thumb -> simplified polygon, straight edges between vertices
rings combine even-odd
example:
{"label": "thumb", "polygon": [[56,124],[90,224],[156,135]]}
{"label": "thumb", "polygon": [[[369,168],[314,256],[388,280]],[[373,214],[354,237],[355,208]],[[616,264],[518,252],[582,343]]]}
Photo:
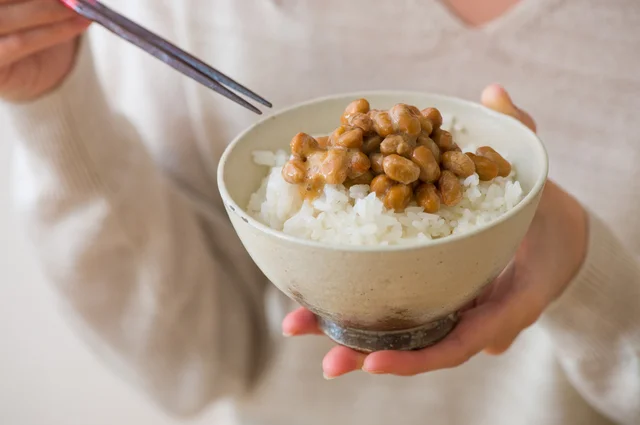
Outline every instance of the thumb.
{"label": "thumb", "polygon": [[501,86],[496,83],[485,88],[482,93],[481,99],[483,105],[493,110],[513,117],[519,120],[533,131],[536,132],[536,124],[532,117],[527,113],[516,106],[511,99],[507,91]]}

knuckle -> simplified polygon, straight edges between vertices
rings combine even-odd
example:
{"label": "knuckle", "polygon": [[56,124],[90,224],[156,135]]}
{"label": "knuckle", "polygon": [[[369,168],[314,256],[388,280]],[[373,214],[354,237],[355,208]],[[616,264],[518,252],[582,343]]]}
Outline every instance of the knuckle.
{"label": "knuckle", "polygon": [[541,314],[537,312],[527,315],[523,321],[523,330],[530,327],[536,323],[540,317]]}
{"label": "knuckle", "polygon": [[456,367],[460,366],[464,364],[468,361],[476,354],[477,354],[477,350],[474,350],[473,347],[468,344],[459,337],[455,335],[451,342],[454,345],[456,354],[450,358],[449,367]]}
{"label": "knuckle", "polygon": [[466,363],[471,359],[472,356],[473,355],[467,352],[464,352],[452,359],[451,365],[449,366],[453,368],[461,366]]}
{"label": "knuckle", "polygon": [[488,347],[484,350],[487,354],[494,356],[498,356],[504,354],[510,347],[512,343],[505,344],[503,343],[501,344],[495,344]]}

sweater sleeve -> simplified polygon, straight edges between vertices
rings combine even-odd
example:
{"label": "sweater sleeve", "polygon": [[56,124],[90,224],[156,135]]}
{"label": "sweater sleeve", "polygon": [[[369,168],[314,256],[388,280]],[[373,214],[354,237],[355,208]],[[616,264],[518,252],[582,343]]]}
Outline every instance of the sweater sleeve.
{"label": "sweater sleeve", "polygon": [[34,103],[22,105],[0,105],[1,112],[11,125],[1,130],[4,137],[15,144],[12,179],[14,200],[19,216],[35,243],[35,250],[49,280],[53,282],[81,328],[99,352],[128,378],[132,379],[168,411],[182,416],[197,413],[215,399],[240,393],[253,381],[266,350],[263,295],[266,281],[243,249],[223,210],[199,208],[172,185],[156,167],[132,125],[109,105],[99,83],[86,39],[72,75],[59,89]]}
{"label": "sweater sleeve", "polygon": [[543,316],[541,323],[551,337],[556,348],[560,363],[572,384],[590,404],[617,423],[628,425],[640,424],[640,267],[636,260],[600,219],[591,213],[589,220],[589,244],[587,258],[577,276],[564,293]]}

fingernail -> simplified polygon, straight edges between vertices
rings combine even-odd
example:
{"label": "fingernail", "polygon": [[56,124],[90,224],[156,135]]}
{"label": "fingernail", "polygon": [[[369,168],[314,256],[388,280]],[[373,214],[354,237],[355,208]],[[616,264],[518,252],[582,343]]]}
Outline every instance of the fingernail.
{"label": "fingernail", "polygon": [[325,380],[331,380],[337,378],[334,376],[335,377],[329,376],[325,373],[323,371],[323,376]]}
{"label": "fingernail", "polygon": [[290,337],[294,336],[294,334],[286,331],[284,331],[283,330],[282,335],[287,338]]}

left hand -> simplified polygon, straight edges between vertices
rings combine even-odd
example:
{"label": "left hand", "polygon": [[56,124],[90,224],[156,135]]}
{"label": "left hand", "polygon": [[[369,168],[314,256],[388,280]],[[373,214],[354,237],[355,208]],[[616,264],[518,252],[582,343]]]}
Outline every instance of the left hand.
{"label": "left hand", "polygon": [[[522,331],[535,323],[543,312],[566,288],[581,266],[587,251],[587,216],[581,205],[567,193],[551,182],[547,182],[537,211],[530,228],[518,250],[511,265],[491,284],[485,288],[477,299],[462,312],[459,324],[446,338],[434,346],[419,351],[381,351],[366,355],[342,346],[336,346],[324,357],[323,366],[325,377],[332,378],[360,369],[373,374],[389,374],[409,376],[461,365],[482,351],[492,355],[498,355],[506,351]],[[513,116],[535,131],[536,127],[533,119],[525,112],[515,106],[506,91],[501,86],[493,85],[486,88],[482,95],[482,103],[493,110]],[[288,336],[323,333],[317,327],[315,316],[303,307],[287,315],[283,322],[283,333]]]}

